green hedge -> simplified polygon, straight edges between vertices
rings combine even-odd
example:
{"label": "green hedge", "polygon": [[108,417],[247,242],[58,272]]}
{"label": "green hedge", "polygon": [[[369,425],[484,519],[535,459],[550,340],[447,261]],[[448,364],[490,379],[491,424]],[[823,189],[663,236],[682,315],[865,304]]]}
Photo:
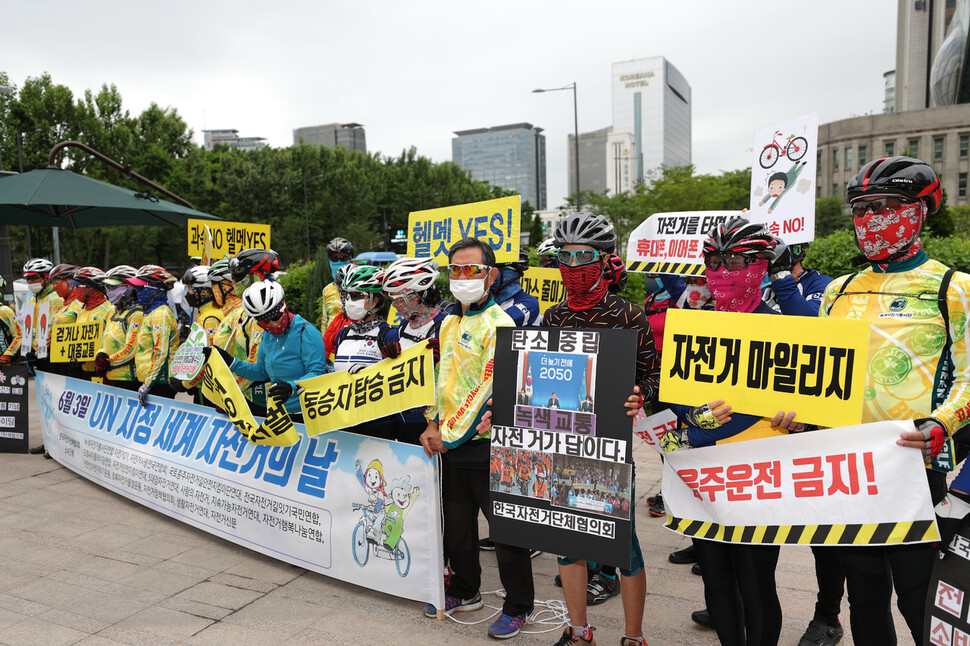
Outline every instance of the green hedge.
{"label": "green hedge", "polygon": [[[842,230],[813,241],[807,253],[804,265],[834,278],[857,271],[865,265],[853,267],[850,261],[860,253],[855,241],[853,232],[849,230]],[[965,273],[970,273],[970,240],[955,236],[940,238],[924,236],[924,245],[928,255],[932,258],[952,268]]]}

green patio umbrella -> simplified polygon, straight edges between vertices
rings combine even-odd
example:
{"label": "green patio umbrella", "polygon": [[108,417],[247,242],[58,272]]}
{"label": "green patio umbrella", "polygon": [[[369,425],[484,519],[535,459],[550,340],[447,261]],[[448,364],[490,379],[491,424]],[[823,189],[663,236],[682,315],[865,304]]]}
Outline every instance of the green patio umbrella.
{"label": "green patio umbrella", "polygon": [[190,219],[220,220],[220,218],[144,193],[134,191],[80,175],[67,170],[52,168],[38,169],[21,174],[0,178],[0,224],[80,228],[100,226],[161,225],[180,226]]}

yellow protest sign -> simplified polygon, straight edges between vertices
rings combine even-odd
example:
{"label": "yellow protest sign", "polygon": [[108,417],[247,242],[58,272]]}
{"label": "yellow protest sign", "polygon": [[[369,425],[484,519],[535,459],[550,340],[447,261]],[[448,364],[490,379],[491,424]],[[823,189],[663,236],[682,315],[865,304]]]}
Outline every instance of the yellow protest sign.
{"label": "yellow protest sign", "polygon": [[188,247],[188,256],[218,258],[235,255],[241,251],[252,248],[270,249],[270,226],[263,224],[189,219],[187,227]]}
{"label": "yellow protest sign", "polygon": [[859,320],[764,315],[677,309],[667,309],[661,365],[660,401],[692,405],[700,405],[722,398],[737,412],[770,417],[779,411],[796,411],[798,421],[832,427],[853,425],[861,422],[870,327],[867,322]]}
{"label": "yellow protest sign", "polygon": [[434,403],[435,397],[433,355],[423,342],[410,348],[394,359],[388,359],[353,374],[345,371],[327,374],[296,383],[304,389],[300,398],[308,435],[314,435],[347,428],[391,414]]}
{"label": "yellow protest sign", "polygon": [[564,300],[566,296],[565,288],[561,278],[561,274],[558,268],[530,267],[525,273],[520,284],[524,291],[538,299],[540,312],[544,313],[548,308]]}
{"label": "yellow protest sign", "polygon": [[386,320],[389,325],[396,327],[404,323],[405,319],[400,314],[393,305],[390,304],[388,314]]}
{"label": "yellow protest sign", "polygon": [[219,353],[213,351],[205,365],[201,387],[203,395],[226,413],[238,431],[251,443],[275,446],[289,446],[299,442],[300,437],[284,407],[284,402],[271,398],[267,398],[268,409],[266,418],[262,425],[257,425],[244,396],[227,365]]}
{"label": "yellow protest sign", "polygon": [[80,362],[93,361],[98,352],[102,350],[105,320],[99,320],[86,323],[62,324],[53,326],[50,359],[52,363]]}
{"label": "yellow protest sign", "polygon": [[448,264],[448,250],[453,243],[466,237],[474,237],[488,242],[494,251],[498,263],[517,261],[519,256],[520,195],[491,200],[409,213],[407,257],[416,258],[434,258],[440,266]]}

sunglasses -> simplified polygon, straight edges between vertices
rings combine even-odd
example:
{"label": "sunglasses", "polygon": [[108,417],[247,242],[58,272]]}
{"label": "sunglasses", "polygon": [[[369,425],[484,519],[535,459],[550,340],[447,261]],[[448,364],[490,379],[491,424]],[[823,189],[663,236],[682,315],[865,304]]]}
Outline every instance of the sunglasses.
{"label": "sunglasses", "polygon": [[270,312],[260,315],[254,317],[257,322],[263,323],[270,322],[274,321],[279,318],[284,308],[280,307]]}
{"label": "sunglasses", "polygon": [[754,262],[758,262],[761,258],[743,255],[735,253],[713,253],[705,256],[705,265],[707,270],[712,271],[717,270],[722,264],[727,271],[736,271],[746,268]]}
{"label": "sunglasses", "polygon": [[603,253],[596,250],[584,250],[572,251],[564,249],[557,250],[557,256],[560,263],[566,265],[572,265],[574,260],[576,265],[580,266],[592,263],[598,259]]}
{"label": "sunglasses", "polygon": [[862,217],[869,211],[876,213],[886,209],[894,209],[906,204],[912,203],[914,201],[894,196],[888,196],[866,201],[859,200],[854,202],[850,205],[852,217]]}
{"label": "sunglasses", "polygon": [[366,299],[370,294],[363,292],[349,291],[344,294],[347,300],[353,301],[357,301]]}
{"label": "sunglasses", "polygon": [[350,261],[351,258],[349,254],[334,254],[332,255],[328,255],[328,259],[332,261],[336,261],[338,262],[345,261]]}
{"label": "sunglasses", "polygon": [[476,277],[485,274],[489,271],[490,267],[486,265],[476,264],[466,264],[462,265],[458,264],[449,264],[448,267],[449,277],[455,279],[463,277]]}

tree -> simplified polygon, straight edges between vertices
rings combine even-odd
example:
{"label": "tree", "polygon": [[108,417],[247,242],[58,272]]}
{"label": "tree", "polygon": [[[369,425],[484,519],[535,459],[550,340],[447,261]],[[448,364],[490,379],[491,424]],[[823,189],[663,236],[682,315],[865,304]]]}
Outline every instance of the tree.
{"label": "tree", "polygon": [[835,232],[849,227],[851,223],[850,217],[844,213],[844,204],[841,198],[837,196],[826,196],[828,197],[817,198],[815,206],[815,237],[823,237]]}

